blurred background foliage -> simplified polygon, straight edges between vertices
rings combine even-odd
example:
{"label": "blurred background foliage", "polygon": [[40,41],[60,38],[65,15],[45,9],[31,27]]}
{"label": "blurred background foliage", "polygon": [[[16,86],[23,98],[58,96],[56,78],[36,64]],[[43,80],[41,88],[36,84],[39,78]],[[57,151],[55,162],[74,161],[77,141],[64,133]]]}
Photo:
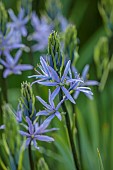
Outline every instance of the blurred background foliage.
{"label": "blurred background foliage", "polygon": [[[74,116],[70,109],[70,115],[76,123],[77,118],[79,130],[77,133],[75,128],[73,129],[75,138],[78,132],[79,133],[80,141],[80,154],[79,156],[82,161],[83,166],[83,170],[98,170],[99,168],[97,147],[99,150],[102,158],[104,169],[108,170],[113,170],[113,103],[113,80],[112,76],[113,72],[113,62],[112,58],[113,54],[113,28],[111,24],[109,28],[109,24],[113,23],[113,5],[112,0],[103,0],[102,4],[99,0],[61,0],[62,10],[65,17],[72,23],[76,25],[77,31],[77,36],[79,39],[79,58],[76,64],[77,69],[81,72],[85,64],[90,64],[90,69],[89,78],[97,80],[102,83],[104,82],[104,86],[101,88],[95,87],[92,89],[94,93],[94,99],[91,101],[81,94],[79,98],[76,102],[76,116]],[[41,149],[41,153],[36,152],[38,151],[33,151],[34,157],[36,160],[41,156],[45,157],[40,160],[40,164],[36,164],[39,170],[46,170],[50,169],[59,170],[63,169],[68,170],[74,170],[74,167],[72,158],[68,144],[68,141],[66,129],[64,125],[56,120],[54,120],[53,124],[60,127],[60,130],[56,133],[53,134],[55,141],[51,146],[48,144],[44,145]],[[28,80],[27,76],[32,74],[29,70],[29,73],[23,73],[23,76],[14,76],[8,77],[9,98],[9,102],[15,107],[17,106],[18,100],[20,96],[20,85],[23,81]],[[3,153],[9,154],[6,148],[6,142],[10,150],[14,149],[6,140],[6,136],[10,134],[5,133],[5,136],[3,136],[4,142],[3,144],[5,148],[0,148],[0,163],[0,169],[8,169],[6,165],[9,165],[8,158],[6,159]],[[32,7],[37,13],[40,16],[46,13],[46,6],[47,0],[33,0],[33,4]],[[4,2],[6,9],[11,8],[16,12],[19,1],[11,0],[10,1],[4,0]],[[47,90],[43,87],[36,87],[36,93],[46,100],[47,97]],[[39,59],[40,54],[36,53],[34,57],[35,63],[35,67]],[[22,170],[26,169],[26,151],[23,156],[24,167]],[[28,59],[28,54],[23,54],[23,58],[24,62]],[[10,158],[10,169],[14,170],[11,166],[16,167],[12,165],[12,158]],[[109,23],[107,17],[107,15],[109,19],[110,13],[112,15]],[[15,146],[17,142],[18,148],[20,144],[15,140]],[[105,13],[105,9],[107,9],[108,13]],[[102,75],[104,80],[102,80],[101,81]],[[13,132],[14,127],[11,127]],[[37,101],[39,108],[40,108],[39,104]],[[16,130],[12,133],[16,133]],[[13,136],[16,134],[11,134]],[[17,159],[19,159],[17,155]],[[40,167],[43,166],[44,168]],[[77,146],[77,140],[76,143]]]}

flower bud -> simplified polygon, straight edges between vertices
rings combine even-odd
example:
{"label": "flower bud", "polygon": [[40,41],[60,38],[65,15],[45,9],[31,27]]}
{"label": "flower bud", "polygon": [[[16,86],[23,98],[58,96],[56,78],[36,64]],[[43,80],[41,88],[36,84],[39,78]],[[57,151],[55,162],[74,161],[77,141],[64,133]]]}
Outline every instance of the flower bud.
{"label": "flower bud", "polygon": [[74,63],[75,61],[76,59],[77,61],[78,55],[78,51],[77,53],[78,49],[78,45],[77,32],[76,27],[73,25],[69,25],[66,30],[65,32],[64,41],[64,49],[66,54],[69,58],[71,61],[71,63],[76,64]]}
{"label": "flower bud", "polygon": [[7,16],[7,11],[6,11],[3,3],[1,1],[0,3],[0,32],[2,32],[5,36],[6,30]]}
{"label": "flower bud", "polygon": [[62,70],[63,63],[63,59],[60,49],[60,44],[59,37],[57,33],[57,31],[56,33],[55,31],[51,33],[49,37],[48,49],[48,53],[50,56],[50,65],[60,74]]}
{"label": "flower bud", "polygon": [[35,98],[33,93],[32,88],[30,84],[31,83],[25,82],[24,81],[21,85],[21,100],[23,107],[24,116],[26,117],[27,116],[32,120],[34,120],[36,114],[35,105]]}

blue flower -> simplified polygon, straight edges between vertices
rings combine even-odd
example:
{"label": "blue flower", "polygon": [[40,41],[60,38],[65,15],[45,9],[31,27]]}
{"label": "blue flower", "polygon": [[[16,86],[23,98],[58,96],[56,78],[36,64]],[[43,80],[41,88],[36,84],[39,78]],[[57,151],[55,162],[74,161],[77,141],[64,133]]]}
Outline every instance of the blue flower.
{"label": "blue flower", "polygon": [[3,129],[5,129],[5,125],[0,125],[0,130]]}
{"label": "blue flower", "polygon": [[57,106],[55,108],[54,100],[53,102],[53,97],[50,90],[49,91],[49,104],[46,103],[41,97],[37,96],[36,96],[39,101],[44,105],[45,109],[46,110],[39,111],[37,114],[37,116],[41,115],[45,115],[46,116],[51,115],[55,116],[61,121],[62,118],[60,112],[58,111],[61,106],[61,105],[64,101],[65,100],[61,100]]}
{"label": "blue flower", "polygon": [[60,25],[60,29],[62,32],[65,31],[66,27],[67,29],[68,22],[66,18],[61,14],[59,14],[56,19],[56,21],[57,19]]}
{"label": "blue flower", "polygon": [[36,143],[37,139],[39,141],[51,142],[55,140],[51,137],[44,135],[43,134],[47,132],[54,131],[52,130],[57,130],[56,128],[48,129],[46,129],[49,125],[51,121],[53,118],[53,116],[50,116],[52,117],[48,117],[39,127],[37,123],[33,124],[32,121],[28,118],[30,117],[26,117],[26,121],[28,125],[28,127],[27,132],[23,131],[20,130],[20,134],[23,136],[26,136],[27,140],[26,141],[26,147],[31,144],[32,141],[34,146],[36,149],[40,149],[39,148],[37,145],[37,141]]}
{"label": "blue flower", "polygon": [[31,23],[34,29],[34,30],[33,34],[32,34],[28,36],[28,40],[31,40],[36,41],[36,44],[32,46],[32,50],[35,52],[36,51],[42,51],[46,49],[48,44],[48,37],[52,30],[52,25],[48,23],[46,18],[44,17],[43,16],[40,20],[34,11],[32,14],[31,21]]}
{"label": "blue flower", "polygon": [[38,83],[46,86],[56,86],[56,88],[52,94],[54,100],[54,96],[56,96],[61,90],[69,100],[73,103],[75,103],[74,99],[73,98],[70,94],[68,89],[65,87],[68,86],[70,83],[75,82],[79,82],[82,80],[78,79],[74,79],[70,78],[67,76],[70,71],[70,66],[71,62],[69,60],[68,63],[67,63],[62,76],[59,76],[55,70],[50,66],[48,66],[49,70],[51,75],[52,81],[38,81]]}
{"label": "blue flower", "polygon": [[[77,99],[81,91],[82,92],[89,98],[92,99],[93,97],[92,98],[93,94],[94,93],[92,93],[90,88],[85,86],[94,86],[99,84],[97,81],[93,80],[87,80],[87,76],[89,69],[89,65],[86,65],[83,70],[82,73],[81,79],[82,78],[83,79],[83,83],[80,84],[78,88],[77,85],[74,87],[75,91],[74,96],[75,99]],[[75,71],[75,77],[76,75],[77,70],[73,68],[74,73]]]}
{"label": "blue flower", "polygon": [[31,77],[35,77],[39,79],[32,83],[36,83],[41,84],[47,86],[55,86],[56,88],[52,94],[53,98],[54,99],[57,94],[61,91],[62,91],[69,100],[73,103],[75,103],[74,99],[73,98],[70,94],[69,90],[65,87],[68,86],[73,82],[82,82],[82,80],[80,78],[74,79],[67,75],[69,74],[67,73],[71,74],[70,71],[71,73],[70,67],[71,61],[67,61],[69,62],[67,63],[62,76],[58,75],[56,71],[50,66],[46,64],[46,61],[45,63],[43,58],[43,69],[41,70],[43,74],[40,75],[40,73],[38,76],[34,75],[35,76],[29,76]]}
{"label": "blue flower", "polygon": [[35,81],[31,84],[38,83],[39,80],[41,81],[51,80],[52,78],[47,64],[43,58],[44,57],[40,57],[40,61],[41,65],[39,66],[38,66],[41,72],[40,72],[36,70],[36,73],[37,71],[38,75],[29,76],[29,78],[31,78],[36,77],[34,78],[39,79],[37,80]]}
{"label": "blue flower", "polygon": [[[20,44],[19,40],[18,42],[16,37],[14,37],[14,33],[13,35],[14,31],[15,30],[11,29],[9,31],[7,29],[6,33],[4,36],[2,32],[0,32],[0,57],[2,54],[6,56],[6,53],[14,49],[20,48],[24,48],[26,46],[22,44]],[[8,31],[8,33],[7,32]]]}
{"label": "blue flower", "polygon": [[22,72],[22,71],[34,69],[32,68],[34,67],[28,64],[18,64],[18,61],[21,56],[22,52],[21,50],[18,50],[15,56],[15,58],[14,58],[10,55],[11,54],[7,52],[6,54],[5,52],[6,56],[6,61],[5,61],[2,59],[0,59],[0,63],[5,67],[5,69],[3,73],[3,77],[5,78],[9,75],[13,73],[14,74],[21,74]]}
{"label": "blue flower", "polygon": [[22,113],[23,111],[21,107],[21,104],[19,102],[17,109],[16,113],[15,111],[15,116],[18,123],[21,123],[22,121]]}
{"label": "blue flower", "polygon": [[19,33],[23,36],[27,36],[27,30],[25,26],[27,23],[29,19],[29,18],[27,15],[24,19],[25,10],[22,8],[21,8],[19,13],[17,17],[12,10],[13,9],[10,9],[8,10],[10,17],[12,20],[12,22],[8,23],[8,26],[13,28],[13,29]]}

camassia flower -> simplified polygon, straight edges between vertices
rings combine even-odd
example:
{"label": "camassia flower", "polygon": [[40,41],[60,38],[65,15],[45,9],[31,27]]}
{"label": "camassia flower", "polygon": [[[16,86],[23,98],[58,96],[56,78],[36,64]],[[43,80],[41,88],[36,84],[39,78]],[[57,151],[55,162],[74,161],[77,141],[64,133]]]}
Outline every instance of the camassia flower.
{"label": "camassia flower", "polygon": [[[69,62],[67,63],[62,76],[59,76],[57,72],[50,66],[46,64],[45,63],[44,61],[43,66],[43,70],[41,70],[43,74],[44,77],[46,74],[47,78],[48,79],[43,79],[42,75],[40,75],[36,77],[36,74],[34,77],[38,78],[38,80],[32,83],[36,83],[47,86],[55,86],[56,88],[52,94],[54,100],[54,96],[55,96],[61,91],[64,93],[68,100],[69,99],[72,103],[76,103],[75,102],[73,98],[70,94],[70,93],[66,87],[67,86],[68,86],[73,82],[81,82],[82,80],[80,78],[76,79],[71,78],[68,76],[67,76],[70,71],[70,67],[71,61],[67,61]],[[33,77],[32,75],[31,77]]]}
{"label": "camassia flower", "polygon": [[14,31],[12,27],[10,30],[7,30],[5,35],[2,34],[4,33],[0,32],[0,57],[1,55],[2,54],[6,56],[6,53],[14,49],[20,48],[24,48],[26,46],[24,45],[19,43],[19,40],[18,43],[15,37],[14,39],[14,33],[13,35]]}
{"label": "camassia flower", "polygon": [[81,91],[82,92],[89,98],[92,99],[93,97],[92,98],[93,94],[94,93],[92,93],[90,88],[85,86],[94,86],[99,84],[97,81],[93,80],[87,80],[87,76],[89,69],[89,65],[86,65],[83,70],[82,73],[81,78],[83,79],[83,83],[80,84],[78,88],[77,86],[73,88],[75,89],[74,97],[76,99],[77,99]]}
{"label": "camassia flower", "polygon": [[37,116],[41,115],[45,115],[46,116],[51,115],[55,116],[61,121],[62,118],[60,112],[58,111],[61,106],[61,105],[64,101],[65,100],[61,100],[55,108],[55,105],[53,99],[53,95],[52,97],[51,92],[49,89],[49,104],[46,103],[41,97],[37,96],[36,96],[39,101],[44,105],[45,109],[46,110],[39,111],[37,114]]}
{"label": "camassia flower", "polygon": [[29,18],[27,15],[24,19],[25,10],[22,8],[21,8],[19,13],[18,16],[15,15],[12,9],[10,9],[8,10],[10,17],[12,20],[12,22],[10,22],[9,21],[8,26],[12,28],[23,36],[27,36],[27,30],[25,26],[27,23],[29,19]]}
{"label": "camassia flower", "polygon": [[0,130],[3,129],[5,129],[5,125],[0,125]]}
{"label": "camassia flower", "polygon": [[47,132],[54,131],[52,130],[57,130],[56,128],[48,129],[46,129],[49,125],[53,117],[52,115],[51,117],[48,117],[39,127],[37,123],[33,124],[32,121],[28,118],[30,117],[26,117],[26,121],[28,125],[28,129],[27,132],[23,131],[20,130],[20,134],[23,136],[26,136],[27,140],[26,138],[26,147],[31,144],[32,141],[34,146],[36,149],[39,149],[38,145],[37,147],[37,142],[35,141],[40,141],[51,142],[55,140],[51,137],[44,135],[43,134]]}
{"label": "camassia flower", "polygon": [[44,17],[43,16],[40,20],[38,17],[35,12],[32,13],[31,22],[31,23],[34,29],[34,32],[30,35],[28,36],[28,40],[32,40],[36,42],[37,43],[32,46],[32,50],[35,52],[36,51],[42,51],[46,49],[48,44],[48,37],[52,30],[52,25],[50,24],[48,24],[47,19]]}
{"label": "camassia flower", "polygon": [[39,80],[41,81],[51,80],[52,78],[47,64],[43,58],[44,57],[40,57],[40,61],[41,65],[39,66],[38,66],[41,72],[40,72],[36,70],[36,73],[37,71],[38,75],[29,76],[29,78],[31,78],[36,77],[34,78],[39,79],[37,80],[35,81],[31,84],[38,83]]}
{"label": "camassia flower", "polygon": [[20,102],[17,107],[17,111],[15,112],[15,116],[18,123],[21,123],[22,121],[22,113],[23,111],[20,105]]}
{"label": "camassia flower", "polygon": [[19,58],[21,57],[22,51],[20,50],[18,50],[15,56],[15,58],[14,58],[9,54],[11,53],[6,53],[6,61],[5,61],[2,59],[0,59],[0,63],[5,67],[5,69],[3,73],[3,77],[5,78],[9,75],[13,73],[14,74],[21,74],[23,70],[24,71],[33,69],[33,66],[32,66],[28,64],[18,64]]}

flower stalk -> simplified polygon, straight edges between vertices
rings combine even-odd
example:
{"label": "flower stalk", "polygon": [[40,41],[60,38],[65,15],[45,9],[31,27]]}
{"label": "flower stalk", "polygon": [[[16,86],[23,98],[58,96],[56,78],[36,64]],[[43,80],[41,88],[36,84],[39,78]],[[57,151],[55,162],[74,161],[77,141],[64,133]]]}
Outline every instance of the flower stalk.
{"label": "flower stalk", "polygon": [[30,165],[30,169],[33,170],[34,170],[34,165],[32,157],[31,144],[31,142],[28,148],[29,159]]}
{"label": "flower stalk", "polygon": [[[66,113],[65,116],[66,124],[69,138],[71,149],[73,157],[74,163],[75,166],[77,170],[80,170],[81,169],[80,166],[78,158],[77,153],[74,142],[73,138],[73,134],[72,133],[70,120],[67,108],[66,107],[65,102],[62,103],[62,108],[65,113]],[[61,91],[60,96],[60,97],[63,96]]]}

